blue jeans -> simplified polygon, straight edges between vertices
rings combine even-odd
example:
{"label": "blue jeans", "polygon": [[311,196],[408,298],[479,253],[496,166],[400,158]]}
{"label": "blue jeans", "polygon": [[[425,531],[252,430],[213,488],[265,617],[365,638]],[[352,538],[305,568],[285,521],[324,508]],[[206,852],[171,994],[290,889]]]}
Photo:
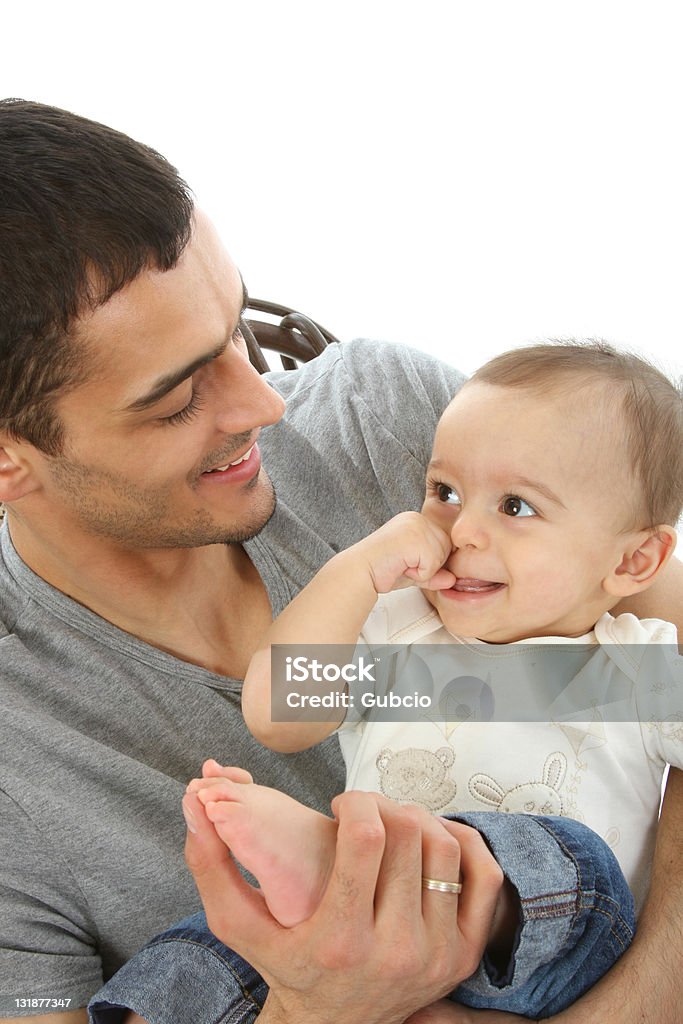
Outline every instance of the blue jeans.
{"label": "blue jeans", "polygon": [[[511,960],[501,972],[484,958],[477,971],[451,994],[453,1000],[472,1007],[503,1010],[538,1019],[558,1013],[576,1000],[606,972],[630,944],[635,928],[634,901],[613,854],[600,838],[587,827],[569,818],[478,812],[456,816],[479,831],[519,895],[519,922]],[[153,1024],[253,1024],[267,996],[268,987],[255,970],[208,931],[204,914],[195,914],[152,940],[93,997],[89,1006],[91,1024],[116,1024],[130,1008]]]}

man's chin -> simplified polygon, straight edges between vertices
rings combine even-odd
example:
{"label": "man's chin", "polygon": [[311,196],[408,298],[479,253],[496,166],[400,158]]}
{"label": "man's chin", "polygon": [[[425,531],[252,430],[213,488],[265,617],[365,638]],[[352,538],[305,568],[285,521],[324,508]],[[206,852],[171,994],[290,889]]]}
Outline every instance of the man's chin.
{"label": "man's chin", "polygon": [[271,520],[275,512],[276,506],[276,497],[273,489],[272,496],[269,509],[263,509],[263,513],[259,518],[254,517],[252,521],[241,529],[238,527],[233,526],[222,542],[228,544],[242,544],[252,540],[262,532]]}
{"label": "man's chin", "polygon": [[261,493],[250,512],[249,521],[242,524],[232,524],[221,531],[221,535],[213,540],[207,540],[206,543],[243,544],[257,537],[265,528],[272,518],[275,512],[277,501],[275,490],[269,478],[262,473],[259,481]]}
{"label": "man's chin", "polygon": [[260,534],[273,516],[276,506],[276,496],[271,482],[267,479],[267,486],[262,488],[242,522],[221,523],[217,516],[209,514],[206,509],[197,510],[194,517],[183,522],[161,524],[149,522],[146,530],[138,521],[135,539],[137,546],[148,548],[194,548],[214,545],[241,544],[248,542]]}

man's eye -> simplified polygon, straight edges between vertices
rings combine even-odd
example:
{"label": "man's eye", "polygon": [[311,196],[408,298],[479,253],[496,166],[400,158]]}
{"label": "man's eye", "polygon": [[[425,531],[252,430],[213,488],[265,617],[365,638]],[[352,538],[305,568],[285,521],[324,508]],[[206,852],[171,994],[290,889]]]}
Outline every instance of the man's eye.
{"label": "man's eye", "polygon": [[202,407],[202,401],[197,391],[195,389],[190,400],[186,406],[170,416],[162,417],[160,422],[165,424],[172,425],[180,424],[190,422],[198,413]]}
{"label": "man's eye", "polygon": [[438,497],[441,502],[459,506],[461,503],[461,499],[455,490],[447,484],[439,483],[436,487],[436,492]]}
{"label": "man's eye", "polygon": [[502,500],[500,508],[504,514],[513,517],[522,517],[537,516],[536,510],[519,496],[513,495],[508,495]]}

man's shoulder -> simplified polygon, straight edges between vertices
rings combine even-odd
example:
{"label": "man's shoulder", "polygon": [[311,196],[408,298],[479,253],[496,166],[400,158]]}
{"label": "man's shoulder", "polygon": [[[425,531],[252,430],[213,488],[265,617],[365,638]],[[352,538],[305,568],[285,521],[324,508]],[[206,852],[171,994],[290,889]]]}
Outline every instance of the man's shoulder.
{"label": "man's shoulder", "polygon": [[378,440],[407,449],[423,461],[430,448],[436,423],[445,407],[464,381],[463,375],[432,356],[403,345],[359,339],[331,345],[318,357],[297,370],[270,374],[270,380],[287,401],[287,411],[280,427],[270,428],[276,436],[289,429],[304,434],[308,440],[317,439],[323,444],[339,436],[360,436],[372,446]]}
{"label": "man's shoulder", "polygon": [[11,635],[18,609],[24,603],[25,598],[9,570],[6,559],[7,550],[11,547],[7,524],[0,519],[0,643]]}
{"label": "man's shoulder", "polygon": [[294,371],[276,371],[267,375],[270,381],[288,400],[300,398],[327,388],[350,391],[370,396],[377,402],[393,396],[410,393],[429,401],[437,411],[462,384],[465,378],[459,371],[431,355],[405,345],[363,338],[331,345],[318,357]]}

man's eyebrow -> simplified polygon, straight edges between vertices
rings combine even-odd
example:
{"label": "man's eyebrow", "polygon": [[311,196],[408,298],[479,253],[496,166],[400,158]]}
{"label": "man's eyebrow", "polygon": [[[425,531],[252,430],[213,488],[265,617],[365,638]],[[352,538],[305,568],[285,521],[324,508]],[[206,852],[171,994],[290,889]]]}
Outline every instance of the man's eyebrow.
{"label": "man's eyebrow", "polygon": [[136,412],[145,410],[154,405],[183,382],[194,374],[198,369],[214,360],[224,352],[227,346],[227,342],[222,342],[211,351],[199,357],[190,363],[159,378],[148,392],[133,401],[122,411],[129,412]]}
{"label": "man's eyebrow", "polygon": [[[136,399],[122,411],[128,412],[136,412],[143,411],[154,405],[202,367],[222,355],[227,346],[227,342],[222,342],[209,352],[183,367],[173,371],[161,377],[146,394]],[[240,320],[248,304],[248,295],[246,287],[242,279],[242,304],[239,317]],[[239,327],[239,321],[232,333]]]}

